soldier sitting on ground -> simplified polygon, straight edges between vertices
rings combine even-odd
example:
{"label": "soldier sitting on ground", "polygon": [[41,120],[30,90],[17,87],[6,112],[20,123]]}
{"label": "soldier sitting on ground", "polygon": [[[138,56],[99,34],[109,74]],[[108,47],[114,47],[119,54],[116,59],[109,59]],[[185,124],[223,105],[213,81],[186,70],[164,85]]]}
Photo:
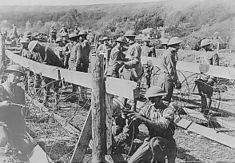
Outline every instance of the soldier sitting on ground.
{"label": "soldier sitting on ground", "polygon": [[[25,93],[23,89],[19,86],[18,85],[18,84],[23,75],[24,77],[24,72],[23,68],[17,65],[11,65],[6,69],[6,73],[8,73],[7,79],[4,83],[0,85],[0,124],[1,122],[0,129],[0,143],[1,147],[7,147],[7,142],[10,148],[12,148],[10,147],[16,148],[18,158],[22,161],[28,161],[28,157],[31,153],[35,145],[29,138],[26,132],[26,126],[25,122],[22,108],[25,104]],[[2,129],[2,126],[6,126],[4,127]]]}
{"label": "soldier sitting on ground", "polygon": [[155,86],[154,87],[150,87],[147,91],[145,95],[149,102],[145,106],[139,113],[134,112],[127,115],[130,119],[138,124],[143,124],[147,127],[149,132],[149,136],[131,157],[128,161],[128,163],[143,163],[141,162],[150,163],[160,162],[163,163],[174,163],[175,161],[177,150],[175,141],[173,137],[175,129],[174,118],[174,108],[172,105],[166,106],[162,101],[162,96],[167,94],[159,87]]}

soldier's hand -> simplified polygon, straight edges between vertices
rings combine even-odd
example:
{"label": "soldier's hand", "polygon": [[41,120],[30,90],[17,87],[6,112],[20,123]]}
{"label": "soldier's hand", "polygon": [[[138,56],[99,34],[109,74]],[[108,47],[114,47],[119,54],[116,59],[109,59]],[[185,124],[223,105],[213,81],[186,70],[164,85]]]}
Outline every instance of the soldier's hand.
{"label": "soldier's hand", "polygon": [[137,120],[140,121],[138,120],[143,121],[144,119],[144,118],[141,114],[134,112],[130,113],[127,115],[130,119],[131,119],[135,121],[136,120]]}

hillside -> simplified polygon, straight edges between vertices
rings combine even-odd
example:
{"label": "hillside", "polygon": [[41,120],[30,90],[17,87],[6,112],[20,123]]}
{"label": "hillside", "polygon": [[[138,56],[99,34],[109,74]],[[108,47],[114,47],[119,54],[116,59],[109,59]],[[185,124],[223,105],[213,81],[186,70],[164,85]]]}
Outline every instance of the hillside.
{"label": "hillside", "polygon": [[193,1],[185,0],[170,0],[168,1],[156,2],[116,4],[89,5],[85,6],[0,6],[0,28],[9,28],[14,23],[23,31],[28,20],[28,27],[35,31],[49,32],[48,31],[50,24],[54,23],[58,29],[63,24],[69,27],[73,27],[76,23],[82,28],[91,29],[99,32],[102,34],[114,35],[119,34],[129,29],[134,29],[137,31],[150,27],[155,29],[164,25],[169,36],[179,36],[185,38],[185,42],[192,47],[195,47],[195,42],[205,37],[215,37],[215,32],[219,36],[221,41],[232,46],[235,42],[233,39],[234,30],[235,4],[235,0],[197,0]]}

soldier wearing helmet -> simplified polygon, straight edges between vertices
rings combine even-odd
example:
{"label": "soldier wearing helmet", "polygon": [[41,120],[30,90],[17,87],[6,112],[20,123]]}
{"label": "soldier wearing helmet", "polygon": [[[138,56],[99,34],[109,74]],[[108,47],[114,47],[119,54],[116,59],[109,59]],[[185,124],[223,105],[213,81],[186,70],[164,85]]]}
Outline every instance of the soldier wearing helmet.
{"label": "soldier wearing helmet", "polygon": [[219,66],[219,58],[218,54],[213,52],[212,49],[212,41],[209,39],[203,39],[200,45],[202,49],[204,52],[203,56],[200,59],[200,64],[201,62],[200,69],[200,70],[203,75],[195,81],[196,84],[198,88],[198,91],[201,97],[201,111],[204,115],[208,115],[210,110],[211,106],[212,99],[211,98],[213,94],[213,89],[212,87],[217,80],[216,77],[205,75],[207,67],[210,65],[214,65]]}
{"label": "soldier wearing helmet", "polygon": [[145,139],[144,143],[138,148],[128,161],[128,163],[146,162],[163,162],[174,163],[177,154],[176,145],[175,141],[173,137],[175,129],[174,118],[174,109],[173,105],[167,106],[162,101],[162,96],[165,96],[166,94],[160,87],[154,86],[149,88],[146,92],[145,96],[148,100],[148,103],[141,109],[139,113],[133,112],[127,115],[131,121],[136,122],[133,124],[144,124],[148,129],[149,133],[149,137]]}
{"label": "soldier wearing helmet", "polygon": [[129,47],[126,53],[126,57],[128,57],[130,58],[129,61],[124,62],[123,71],[122,69],[121,77],[127,80],[138,81],[140,81],[139,80],[143,73],[143,69],[141,63],[141,49],[140,45],[136,42],[135,41],[136,34],[135,33],[133,30],[130,30],[126,32],[124,36],[126,38],[127,42],[129,45]]}
{"label": "soldier wearing helmet", "polygon": [[114,42],[116,42],[116,46],[111,50],[110,57],[106,73],[107,76],[111,76],[117,78],[119,78],[119,70],[123,64],[123,63],[125,60],[125,55],[123,53],[123,47],[126,43],[126,41],[124,37],[120,37]]}
{"label": "soldier wearing helmet", "polygon": [[168,41],[170,40],[166,39],[161,39],[160,41],[163,49],[167,49]]}
{"label": "soldier wearing helmet", "polygon": [[141,47],[141,56],[152,57],[156,57],[155,48],[150,46],[149,42],[150,44],[150,39],[148,38],[144,38],[143,41],[143,45]]}
{"label": "soldier wearing helmet", "polygon": [[11,65],[6,69],[5,73],[7,73],[7,78],[5,82],[0,85],[0,131],[1,135],[0,138],[0,142],[1,147],[6,147],[7,143],[12,147],[16,148],[17,152],[16,153],[18,158],[22,161],[28,161],[28,157],[32,151],[35,144],[30,141],[27,137],[26,128],[26,124],[24,118],[24,111],[26,111],[26,107],[22,108],[25,104],[25,93],[23,89],[18,85],[22,78],[25,74],[23,68],[17,65]]}
{"label": "soldier wearing helmet", "polygon": [[156,85],[161,87],[166,93],[166,95],[164,98],[169,104],[171,101],[172,96],[174,87],[179,88],[181,87],[181,83],[179,81],[176,69],[177,57],[177,53],[180,47],[180,43],[183,41],[180,38],[176,37],[172,37],[167,44],[168,48],[164,53],[161,59],[161,64],[159,73],[160,73],[158,80],[156,84]]}

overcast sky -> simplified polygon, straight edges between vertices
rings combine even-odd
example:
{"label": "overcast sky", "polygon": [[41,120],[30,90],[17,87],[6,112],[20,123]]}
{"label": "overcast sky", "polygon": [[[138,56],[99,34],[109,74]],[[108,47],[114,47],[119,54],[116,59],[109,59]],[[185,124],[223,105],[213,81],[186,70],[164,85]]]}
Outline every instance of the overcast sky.
{"label": "overcast sky", "polygon": [[0,0],[0,5],[86,5],[95,4],[112,3],[124,3],[141,2],[145,2],[160,1],[164,1],[162,0]]}

